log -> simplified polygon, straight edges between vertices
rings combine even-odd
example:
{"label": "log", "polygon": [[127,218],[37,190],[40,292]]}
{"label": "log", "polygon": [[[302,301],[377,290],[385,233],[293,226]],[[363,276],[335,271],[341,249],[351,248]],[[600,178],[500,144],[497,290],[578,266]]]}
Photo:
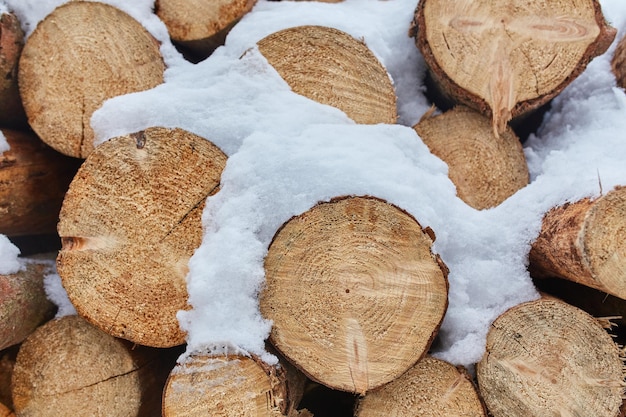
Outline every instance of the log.
{"label": "log", "polygon": [[73,177],[79,168],[81,160],[65,156],[51,148],[43,142],[33,132],[0,129],[11,149],[0,155],[0,233],[10,237],[56,233],[59,212],[66,192]]}
{"label": "log", "polygon": [[260,309],[263,316],[274,321],[269,340],[277,350],[311,379],[333,389],[363,394],[400,376],[425,354],[437,332],[447,307],[447,269],[441,260],[430,250],[435,236],[430,229],[424,230],[412,216],[393,205],[373,197],[345,197],[322,203],[286,222],[274,237],[265,260],[266,284],[260,295]]}
{"label": "log", "polygon": [[166,26],[172,42],[192,56],[192,60],[197,62],[207,57],[219,46],[223,45],[227,35],[239,20],[252,9],[258,0],[157,0],[155,4],[155,12]]}
{"label": "log", "polygon": [[43,282],[45,275],[54,272],[54,254],[49,254],[46,259],[24,259],[25,268],[17,273],[8,275],[0,275],[0,350],[20,343],[27,337],[40,325],[53,317],[56,309],[54,305],[47,299],[44,289]]}
{"label": "log", "polygon": [[573,281],[613,295],[626,300],[626,281],[623,276],[626,269],[626,238],[622,224],[626,215],[626,187],[618,187],[608,193],[594,200],[587,198],[551,209],[544,217],[540,234],[532,244],[529,254],[529,270],[532,277],[557,277]]}
{"label": "log", "polygon": [[370,392],[358,400],[354,417],[398,417],[407,416],[438,417],[442,416],[453,417],[487,417],[486,410],[475,386],[466,370],[430,356],[426,356],[401,376],[378,389]]}
{"label": "log", "polygon": [[1,403],[0,404],[0,417],[15,417],[15,414],[7,407]]}
{"label": "log", "polygon": [[271,365],[265,363],[256,357],[239,354],[221,355],[209,355],[197,354],[188,356],[184,361],[177,364],[170,374],[163,394],[163,417],[227,416],[275,416],[305,417],[305,411],[300,415],[296,408],[302,395],[306,378],[294,369],[287,367],[283,364]]}
{"label": "log", "polygon": [[612,71],[616,78],[616,82],[619,87],[626,89],[626,35],[618,43],[613,56],[611,63]]}
{"label": "log", "polygon": [[486,350],[476,369],[479,390],[492,417],[540,416],[575,416],[618,417],[624,391],[624,377],[622,353],[605,329],[591,316],[577,308],[552,298],[544,298],[515,306],[498,317],[491,326],[487,337]]}
{"label": "log", "polygon": [[14,406],[17,416],[98,416],[107,417],[124,416],[151,417],[159,415],[161,406],[160,397],[168,374],[176,362],[171,350],[164,351],[135,345],[107,334],[94,327],[78,316],[66,316],[51,321],[42,326],[26,339],[19,350],[13,373],[12,381]]}
{"label": "log", "polygon": [[458,197],[472,207],[480,210],[497,206],[520,189],[529,184],[529,172],[522,146],[518,138],[509,126],[498,136],[494,135],[488,118],[464,106],[459,106],[436,117],[426,117],[413,127],[432,153],[444,161],[449,167],[448,175],[456,187]]}
{"label": "log", "polygon": [[14,14],[0,12],[0,126],[7,127],[20,128],[27,127],[28,125],[19,93],[17,72],[19,59],[24,43],[24,34],[20,26],[20,22]]}
{"label": "log", "polygon": [[79,1],[62,4],[41,21],[26,42],[20,58],[18,75],[19,87],[29,124],[42,140],[63,154],[84,159],[94,148],[94,133],[90,125],[91,114],[107,99],[124,94],[150,89],[162,83],[165,66],[159,50],[159,44],[137,21],[115,7],[98,2]]}
{"label": "log", "polygon": [[291,88],[296,93],[323,104],[333,106],[341,110],[357,123],[365,124],[396,123],[397,115],[395,89],[386,70],[365,44],[346,33],[333,28],[318,26],[300,26],[279,31],[264,38],[257,43],[259,50]]}
{"label": "log", "polygon": [[80,315],[107,333],[142,345],[156,347],[171,347],[185,343],[185,333],[180,329],[176,314],[179,310],[188,309],[186,282],[188,260],[202,241],[202,213],[207,197],[218,191],[221,173],[226,163],[226,155],[209,141],[181,129],[155,128],[114,138],[97,147],[84,162],[70,185],[61,209],[58,230],[63,245],[57,259],[57,269],[70,300]]}
{"label": "log", "polygon": [[582,72],[590,61],[607,50],[616,35],[616,30],[607,24],[597,0],[530,2],[523,0],[501,1],[481,0],[464,0],[451,3],[447,0],[421,0],[416,9],[410,34],[424,57],[432,78],[439,87],[443,95],[456,103],[472,107],[491,118],[495,134],[503,133],[509,121],[540,107],[558,94]]}
{"label": "log", "polygon": [[15,345],[11,347],[0,351],[0,403],[6,406],[9,410],[13,410],[13,406],[11,388],[11,380],[17,355],[20,345]]}

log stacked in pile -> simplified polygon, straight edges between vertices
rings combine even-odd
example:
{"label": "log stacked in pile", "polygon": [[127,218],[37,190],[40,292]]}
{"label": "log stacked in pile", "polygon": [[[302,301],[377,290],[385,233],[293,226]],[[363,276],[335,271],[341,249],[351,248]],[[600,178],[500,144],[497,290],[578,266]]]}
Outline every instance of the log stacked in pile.
{"label": "log stacked in pile", "polygon": [[[185,281],[189,259],[202,240],[201,217],[206,199],[217,192],[227,156],[210,141],[183,130],[156,127],[111,139],[94,149],[89,119],[106,98],[153,87],[163,81],[164,67],[156,41],[132,18],[111,6],[89,2],[69,2],[44,19],[26,42],[13,15],[1,15],[0,52],[3,76],[0,92],[1,128],[12,148],[0,158],[0,232],[10,237],[57,232],[61,246],[55,261],[62,283],[79,315],[52,319],[55,310],[43,293],[43,277],[51,272],[50,260],[30,260],[23,271],[0,277],[0,416],[92,415],[97,416],[191,416],[202,415],[311,416],[301,405],[316,387],[348,394],[354,401],[354,416],[543,416],[547,415],[618,416],[624,391],[622,353],[604,328],[611,325],[574,306],[589,307],[564,294],[571,304],[549,297],[510,308],[491,325],[484,357],[476,366],[476,376],[428,355],[447,309],[448,267],[431,249],[436,234],[402,209],[374,196],[338,196],[290,219],[276,232],[264,262],[267,284],[259,298],[261,313],[274,322],[268,345],[280,359],[273,366],[237,350],[222,356],[194,353],[177,362],[186,340],[175,313],[188,308]],[[421,0],[417,6],[412,33],[443,99],[456,106],[438,116],[426,115],[414,128],[433,153],[446,162],[460,198],[476,209],[495,207],[528,183],[528,171],[520,142],[508,123],[524,117],[562,91],[613,39],[616,31],[605,23],[597,0],[580,0],[567,8],[557,1],[542,10],[519,0],[511,11],[488,1]],[[385,69],[363,43],[336,29],[304,25],[275,33],[258,42],[259,50],[295,92],[342,110],[357,123],[396,123],[396,95]],[[613,297],[619,315],[626,304],[625,269],[626,245],[621,224],[626,212],[626,188],[618,188],[595,200],[587,199],[550,210],[529,255],[532,275],[568,279]],[[159,0],[156,8],[175,42],[203,58],[253,5],[254,1],[189,2],[195,9],[186,12],[177,1]],[[613,72],[624,83],[624,41],[613,61]],[[57,48],[72,49],[71,64],[62,59],[69,56]],[[48,64],[51,47],[60,59]],[[16,94],[18,58],[20,99]],[[32,131],[24,129],[25,114]],[[96,63],[106,56],[107,66]]]}

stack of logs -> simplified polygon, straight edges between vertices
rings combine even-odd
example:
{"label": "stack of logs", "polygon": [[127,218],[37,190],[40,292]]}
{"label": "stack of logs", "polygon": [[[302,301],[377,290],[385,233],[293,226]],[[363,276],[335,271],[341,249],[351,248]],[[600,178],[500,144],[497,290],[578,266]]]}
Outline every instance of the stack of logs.
{"label": "stack of logs", "polygon": [[[623,221],[626,210],[626,188],[617,188],[596,199],[586,199],[549,210],[529,256],[530,269],[545,297],[509,309],[491,325],[484,356],[474,374],[428,355],[447,308],[448,267],[431,249],[436,234],[403,210],[373,196],[339,196],[287,221],[276,233],[265,259],[266,285],[259,300],[262,315],[274,323],[267,347],[280,359],[275,365],[238,351],[220,356],[191,352],[180,358],[186,340],[175,313],[188,308],[185,281],[188,260],[202,240],[201,218],[206,198],[217,192],[227,156],[210,141],[180,129],[153,128],[112,139],[94,149],[89,119],[106,98],[150,88],[163,82],[164,66],[157,43],[139,23],[111,5],[76,1],[60,6],[41,22],[26,42],[15,16],[3,13],[0,22],[0,127],[11,148],[0,156],[0,232],[12,239],[55,233],[61,244],[51,254],[24,259],[24,270],[0,278],[0,416],[198,416],[202,415],[289,416],[325,415],[312,399],[316,393],[345,393],[349,403],[345,416],[526,416],[569,415],[618,417],[624,389],[621,351],[607,331],[613,322],[591,316],[621,316],[626,309]],[[426,114],[414,128],[433,153],[447,163],[460,199],[478,210],[494,207],[529,183],[528,171],[520,140],[511,126],[551,100],[582,71],[590,60],[606,51],[616,34],[606,23],[596,0],[545,3],[476,1],[420,0],[410,33],[427,62],[440,108],[451,108],[439,115]],[[274,33],[258,42],[259,50],[296,93],[339,108],[357,123],[396,123],[396,95],[385,69],[363,43],[336,29],[304,25]],[[206,58],[254,2],[249,0],[195,1],[157,0],[155,11],[166,24],[175,43],[195,60]],[[65,289],[78,314],[53,319],[54,307],[43,294],[43,277],[54,272],[53,258]],[[622,41],[613,58],[613,71],[623,88],[626,75],[626,41]],[[338,405],[326,415],[340,415]]]}

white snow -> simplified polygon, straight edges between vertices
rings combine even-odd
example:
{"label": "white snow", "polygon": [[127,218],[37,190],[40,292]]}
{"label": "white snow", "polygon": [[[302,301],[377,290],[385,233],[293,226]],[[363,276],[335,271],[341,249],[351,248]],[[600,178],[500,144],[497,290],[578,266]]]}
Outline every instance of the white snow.
{"label": "white snow", "polygon": [[19,259],[20,249],[10,241],[7,236],[0,234],[0,275],[7,275],[16,273],[25,267]]}
{"label": "white snow", "polygon": [[[112,137],[153,126],[181,127],[209,139],[229,155],[219,193],[209,199],[203,216],[204,240],[189,263],[188,288],[192,310],[178,313],[181,324],[188,333],[188,351],[239,348],[272,361],[263,346],[272,325],[259,314],[257,297],[264,280],[263,259],[274,233],[286,220],[311,208],[317,202],[343,195],[371,195],[383,198],[412,214],[423,227],[431,227],[437,235],[434,249],[450,269],[449,307],[434,348],[435,355],[452,363],[470,366],[481,358],[489,325],[505,309],[538,296],[526,270],[529,247],[539,231],[543,214],[554,205],[601,193],[626,182],[626,95],[617,88],[608,63],[614,46],[603,56],[594,60],[585,72],[556,99],[540,130],[524,144],[531,174],[531,183],[494,209],[476,211],[455,196],[455,188],[446,176],[447,166],[431,154],[411,127],[429,107],[423,87],[424,62],[407,34],[417,0],[349,0],[336,4],[309,2],[260,2],[231,32],[225,45],[204,61],[194,65],[183,60],[168,41],[162,24],[151,11],[152,1],[112,2],[140,20],[160,40],[168,67],[163,84],[151,90],[110,99],[91,117],[98,144]],[[388,70],[398,93],[399,125],[357,125],[340,111],[294,94],[256,49],[255,42],[278,29],[305,24],[332,26],[363,40]],[[5,0],[10,9],[15,10],[29,33],[43,16],[63,1]],[[606,18],[619,29],[618,40],[626,26],[626,1],[606,0],[602,2]]]}
{"label": "white snow", "polygon": [[58,307],[55,318],[58,318],[70,315],[76,315],[77,313],[66,292],[62,285],[61,279],[56,270],[56,265],[52,264],[50,272],[44,275],[44,290],[47,298]]}
{"label": "white snow", "polygon": [[0,130],[0,154],[2,154],[7,151],[10,150],[10,146],[6,139],[5,135]]}

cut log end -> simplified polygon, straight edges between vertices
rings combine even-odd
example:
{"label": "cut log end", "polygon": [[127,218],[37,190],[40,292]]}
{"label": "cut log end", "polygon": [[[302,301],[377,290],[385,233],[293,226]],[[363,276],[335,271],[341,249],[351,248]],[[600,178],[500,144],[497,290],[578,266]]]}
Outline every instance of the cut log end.
{"label": "cut log end", "polygon": [[623,364],[620,350],[609,335],[594,318],[581,310],[555,299],[542,299],[514,306],[498,318],[492,325],[487,337],[486,352],[477,366],[477,375],[480,391],[492,416],[524,417],[532,415],[580,415],[602,417],[614,417],[618,415],[624,391],[623,374]]}
{"label": "cut log end", "polygon": [[611,63],[613,73],[616,78],[616,82],[619,87],[626,89],[626,37],[623,37],[619,42],[615,50]]}
{"label": "cut log end", "polygon": [[265,261],[266,285],[260,297],[261,313],[275,323],[269,339],[283,355],[312,379],[334,389],[362,394],[395,378],[416,362],[428,349],[438,329],[447,307],[447,268],[431,251],[432,240],[415,219],[396,207],[375,198],[351,197],[320,204],[286,223],[274,238]]}
{"label": "cut log end", "polygon": [[79,314],[106,332],[142,345],[157,347],[170,347],[184,343],[185,334],[179,327],[176,312],[188,308],[186,286],[187,262],[202,240],[201,216],[206,198],[217,191],[226,156],[214,145],[205,139],[179,129],[150,128],[141,133],[114,138],[102,144],[87,158],[72,182],[63,203],[57,228],[63,244],[57,260],[58,271],[69,297]]}

